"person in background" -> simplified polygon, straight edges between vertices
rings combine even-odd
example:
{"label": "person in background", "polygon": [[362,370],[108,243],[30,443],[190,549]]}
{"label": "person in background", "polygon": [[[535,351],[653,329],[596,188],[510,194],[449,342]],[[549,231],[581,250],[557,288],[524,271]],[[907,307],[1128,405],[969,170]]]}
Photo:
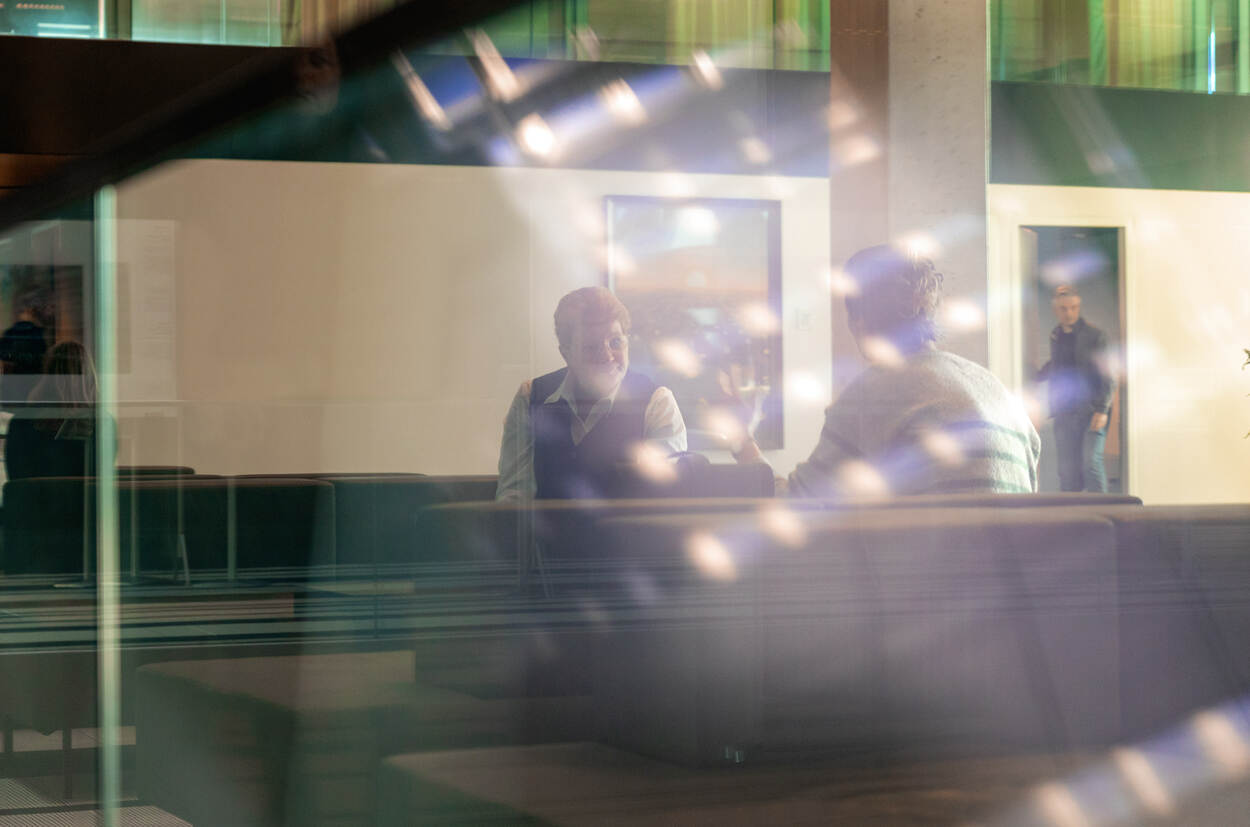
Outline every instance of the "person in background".
{"label": "person in background", "polygon": [[498,499],[609,497],[618,492],[621,465],[638,462],[640,449],[661,460],[687,450],[686,426],[672,392],[629,368],[629,312],[616,296],[603,287],[588,287],[569,292],[559,302],[554,315],[555,331],[566,367],[521,384],[506,416],[499,462]]}
{"label": "person in background", "polygon": [[1104,332],[1087,323],[1081,315],[1081,297],[1072,285],[1059,285],[1055,291],[1051,307],[1058,322],[1050,334],[1050,360],[1039,370],[1038,381],[1047,381],[1050,413],[1054,420],[1055,443],[1061,490],[1106,492],[1107,485],[1103,453],[1115,384],[1105,365],[1107,342]]}
{"label": "person in background", "polygon": [[4,375],[0,381],[0,406],[7,410],[15,410],[23,405],[38,379],[48,348],[46,333],[48,302],[46,295],[41,291],[31,291],[19,298],[17,321],[0,335],[0,359]]}
{"label": "person in background", "polygon": [[42,369],[43,375],[29,395],[29,405],[19,410],[10,422],[4,448],[6,472],[9,479],[55,476],[92,476],[96,465],[96,373],[91,357],[79,342],[67,341],[58,344],[49,351]]}
{"label": "person in background", "polygon": [[[889,246],[875,246],[856,253],[843,268],[858,288],[846,298],[847,320],[854,340],[869,364],[826,411],[825,423],[812,454],[790,474],[784,486],[790,496],[848,498],[954,492],[1036,492],[1040,440],[1021,403],[984,367],[937,347],[936,317],[943,278],[930,262]],[[737,455],[741,462],[757,459],[758,449],[748,443]]]}

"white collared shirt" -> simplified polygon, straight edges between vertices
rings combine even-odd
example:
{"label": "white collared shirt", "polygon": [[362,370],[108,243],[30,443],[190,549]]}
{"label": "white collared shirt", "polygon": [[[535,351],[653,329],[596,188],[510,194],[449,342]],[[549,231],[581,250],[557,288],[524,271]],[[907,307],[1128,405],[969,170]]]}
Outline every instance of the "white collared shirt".
{"label": "white collared shirt", "polygon": [[[513,400],[505,420],[499,463],[499,479],[497,487],[497,499],[532,499],[537,491],[533,465],[533,442],[530,419],[531,381],[522,382]],[[647,441],[661,450],[665,456],[687,450],[686,427],[675,398],[669,388],[661,386],[654,391],[644,412],[644,435]],[[619,388],[610,395],[597,401],[584,419],[578,413],[567,373],[559,387],[542,402],[546,404],[562,401],[571,408],[571,436],[575,445],[580,444],[597,423],[612,410]]]}

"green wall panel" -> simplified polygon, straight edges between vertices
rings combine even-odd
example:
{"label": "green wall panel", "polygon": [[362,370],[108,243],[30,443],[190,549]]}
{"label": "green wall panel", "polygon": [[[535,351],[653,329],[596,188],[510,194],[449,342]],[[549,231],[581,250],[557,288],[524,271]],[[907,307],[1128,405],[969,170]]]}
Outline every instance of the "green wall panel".
{"label": "green wall panel", "polygon": [[991,85],[991,183],[1231,191],[1250,191],[1250,159],[1246,136],[1250,134],[1250,97],[1234,95],[1050,84],[996,82]]}

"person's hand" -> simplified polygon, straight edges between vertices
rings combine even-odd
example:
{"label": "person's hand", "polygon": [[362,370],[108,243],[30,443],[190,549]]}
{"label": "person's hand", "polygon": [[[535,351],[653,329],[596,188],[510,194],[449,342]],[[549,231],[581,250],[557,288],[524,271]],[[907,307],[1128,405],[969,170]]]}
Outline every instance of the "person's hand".
{"label": "person's hand", "polygon": [[732,455],[738,464],[749,464],[753,463],[766,462],[761,451],[756,442],[750,435],[746,435],[741,445],[735,449],[731,450]]}
{"label": "person's hand", "polygon": [[1091,417],[1089,429],[1091,431],[1100,431],[1107,425],[1108,419],[1108,415],[1103,412],[1097,412]]}

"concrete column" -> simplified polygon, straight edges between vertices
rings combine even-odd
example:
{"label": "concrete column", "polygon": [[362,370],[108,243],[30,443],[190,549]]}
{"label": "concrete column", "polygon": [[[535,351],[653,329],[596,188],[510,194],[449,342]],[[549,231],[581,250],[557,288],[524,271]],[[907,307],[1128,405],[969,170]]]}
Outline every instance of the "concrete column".
{"label": "concrete column", "polygon": [[[829,108],[830,170],[831,263],[837,268],[860,248],[887,241],[889,228],[888,176],[889,46],[889,0],[830,0],[831,99]],[[836,392],[863,368],[847,326],[843,298],[835,291],[831,298],[833,386]]]}
{"label": "concrete column", "polygon": [[988,52],[986,3],[975,0],[889,0],[888,167],[889,234],[892,240],[906,239],[931,258],[945,277],[947,304],[968,311],[957,315],[963,330],[948,322],[942,346],[985,365],[988,351],[985,327],[977,324],[973,307],[985,319],[987,279],[986,230],[986,194],[988,159]]}

